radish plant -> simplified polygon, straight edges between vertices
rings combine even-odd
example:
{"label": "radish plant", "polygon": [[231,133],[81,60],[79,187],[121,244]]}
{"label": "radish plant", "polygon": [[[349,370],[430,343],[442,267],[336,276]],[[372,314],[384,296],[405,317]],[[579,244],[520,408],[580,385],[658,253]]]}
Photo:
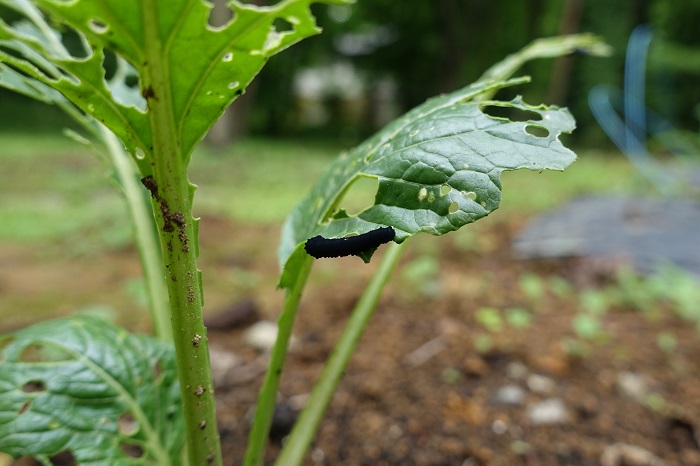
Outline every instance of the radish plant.
{"label": "radish plant", "polygon": [[[81,125],[74,138],[93,146],[104,159],[127,202],[149,292],[155,337],[134,335],[103,321],[81,316],[45,322],[3,337],[0,341],[0,450],[14,457],[32,456],[47,466],[55,454],[68,453],[77,464],[221,465],[222,461],[216,419],[206,331],[202,318],[202,281],[196,262],[198,254],[198,223],[191,213],[195,186],[188,181],[187,169],[193,150],[230,103],[240,95],[270,57],[318,30],[309,8],[313,0],[285,0],[267,8],[229,1],[234,17],[221,28],[208,25],[211,5],[203,0],[0,0],[20,20],[0,21],[0,85],[63,109]],[[574,120],[564,108],[526,105],[520,98],[505,102],[491,99],[498,89],[525,83],[528,78],[509,78],[527,60],[584,50],[592,54],[606,51],[601,43],[588,35],[537,41],[490,69],[479,81],[453,93],[437,97],[411,111],[350,152],[342,154],[285,223],[279,254],[281,288],[286,290],[285,306],[278,323],[279,334],[261,392],[245,461],[248,466],[261,464],[279,380],[296,311],[314,258],[341,246],[368,262],[377,246],[391,242],[375,275],[368,286],[276,464],[299,465],[346,364],[407,239],[420,232],[441,236],[487,215],[498,207],[501,192],[500,173],[516,168],[564,170],[576,157],[557,137],[574,129]],[[343,198],[356,180],[367,177],[379,181],[373,205],[354,215],[343,208]],[[489,116],[484,109],[495,106],[527,112],[529,120],[517,121]],[[79,38],[79,48],[67,48],[65,37]],[[318,3],[347,3],[343,0],[314,0]],[[358,234],[361,240],[340,240]]]}

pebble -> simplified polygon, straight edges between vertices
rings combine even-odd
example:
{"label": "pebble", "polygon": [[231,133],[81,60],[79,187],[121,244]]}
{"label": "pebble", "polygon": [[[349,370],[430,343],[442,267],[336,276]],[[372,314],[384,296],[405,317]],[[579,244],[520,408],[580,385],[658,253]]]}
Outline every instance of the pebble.
{"label": "pebble", "polygon": [[517,385],[510,384],[498,388],[491,397],[491,402],[497,405],[504,405],[517,406],[523,403],[526,395],[525,390]]}
{"label": "pebble", "polygon": [[644,402],[649,390],[647,383],[641,375],[631,372],[622,372],[617,375],[615,383],[617,390],[623,395],[639,402]]}
{"label": "pebble", "polygon": [[665,466],[664,461],[647,450],[638,446],[621,443],[616,443],[605,448],[600,460],[601,466]]}
{"label": "pebble", "polygon": [[223,331],[238,328],[257,320],[259,312],[257,303],[251,299],[243,299],[230,304],[212,315],[205,315],[205,326],[210,330],[214,330]]}
{"label": "pebble", "polygon": [[512,361],[507,365],[506,370],[508,377],[515,379],[524,379],[528,374],[528,369],[526,365],[519,361]]}
{"label": "pebble", "polygon": [[502,419],[498,419],[493,422],[491,426],[491,430],[496,434],[498,435],[502,435],[508,432],[508,424],[504,421]]}
{"label": "pebble", "polygon": [[527,377],[526,383],[530,391],[534,393],[541,394],[551,394],[554,390],[556,386],[555,382],[551,379],[545,376],[534,374],[532,374]]}
{"label": "pebble", "polygon": [[[272,349],[277,338],[278,331],[276,323],[269,321],[258,321],[247,329],[245,333],[245,342],[250,346],[261,351],[268,351]],[[294,336],[292,337],[290,343],[290,348],[294,346],[295,342]]]}
{"label": "pebble", "polygon": [[528,408],[527,413],[530,422],[535,425],[547,425],[562,424],[568,421],[568,413],[565,405],[562,400],[555,398],[551,398],[537,403]]}

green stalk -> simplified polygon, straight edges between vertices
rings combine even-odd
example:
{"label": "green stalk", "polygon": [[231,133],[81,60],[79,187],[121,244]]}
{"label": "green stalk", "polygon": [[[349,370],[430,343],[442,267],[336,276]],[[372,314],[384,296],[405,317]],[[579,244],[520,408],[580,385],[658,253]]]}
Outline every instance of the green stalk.
{"label": "green stalk", "polygon": [[375,308],[382,291],[388,280],[404,248],[405,242],[400,245],[395,243],[390,243],[377,270],[354,309],[345,329],[327,362],[310,396],[306,406],[296,423],[281,452],[275,464],[277,466],[297,466],[301,464],[308,449],[316,433],[321,420],[330,402],[344,371]]}
{"label": "green stalk", "polygon": [[[147,63],[141,83],[148,100],[150,125],[153,137],[151,172],[141,180],[150,191],[157,224],[171,310],[171,321],[184,416],[189,466],[222,466],[222,457],[215,412],[214,390],[209,360],[208,341],[202,315],[203,300],[201,276],[196,264],[197,242],[197,226],[192,214],[194,187],[187,178],[187,154],[183,154],[172,108],[171,78],[165,65],[166,53],[158,29],[148,26],[144,29],[145,59]],[[144,24],[158,25],[156,0],[145,0],[141,2]]]}
{"label": "green stalk", "polygon": [[165,341],[172,341],[173,337],[170,321],[170,313],[167,290],[163,277],[162,266],[163,262],[157,235],[154,229],[154,221],[150,206],[143,194],[143,187],[138,184],[135,171],[129,155],[125,153],[119,141],[112,132],[100,125],[100,136],[105,143],[109,157],[119,183],[122,192],[126,199],[127,207],[134,229],[135,241],[139,254],[142,268],[147,289],[154,334]]}
{"label": "green stalk", "polygon": [[258,399],[253,427],[250,434],[244,462],[244,466],[258,466],[262,465],[266,445],[275,407],[278,388],[283,366],[286,356],[294,322],[302,293],[313,263],[313,259],[307,255],[299,267],[299,271],[292,286],[288,288],[285,298],[285,303],[283,311],[278,319],[278,334],[270,358],[266,375]]}

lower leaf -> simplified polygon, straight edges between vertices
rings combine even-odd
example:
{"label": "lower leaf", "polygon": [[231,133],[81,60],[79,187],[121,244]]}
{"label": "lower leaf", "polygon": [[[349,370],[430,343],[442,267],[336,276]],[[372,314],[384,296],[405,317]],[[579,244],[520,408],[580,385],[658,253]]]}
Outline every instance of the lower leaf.
{"label": "lower leaf", "polygon": [[76,464],[171,465],[180,464],[184,433],[173,346],[152,337],[134,334],[94,317],[81,316],[44,322],[0,338],[0,450],[16,458],[30,455],[46,465],[57,456],[72,458]]}

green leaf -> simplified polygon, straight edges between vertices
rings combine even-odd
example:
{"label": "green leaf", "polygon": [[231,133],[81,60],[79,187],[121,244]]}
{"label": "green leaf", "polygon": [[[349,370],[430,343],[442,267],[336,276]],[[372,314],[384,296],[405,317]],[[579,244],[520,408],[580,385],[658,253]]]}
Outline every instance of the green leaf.
{"label": "green leaf", "polygon": [[[310,11],[311,0],[284,0],[274,6],[264,7],[230,1],[233,19],[221,28],[208,26],[211,4],[202,0],[77,0],[69,2],[54,0],[35,0],[36,4],[54,18],[66,24],[83,39],[85,56],[68,56],[62,46],[55,45],[60,37],[32,33],[26,22],[10,25],[0,21],[0,60],[24,74],[58,90],[83,111],[100,121],[119,137],[132,155],[138,152],[141,171],[151,163],[153,130],[147,101],[168,101],[173,124],[179,131],[180,151],[187,159],[195,146],[233,100],[241,94],[270,57],[302,39],[320,32]],[[139,79],[139,88],[132,87],[129,99],[120,98],[125,92],[124,86],[105,82],[105,50],[130,63]],[[0,0],[1,3],[26,13],[32,9],[24,0]],[[348,3],[343,0],[317,0],[323,3]]]}
{"label": "green leaf", "polygon": [[[508,56],[485,71],[478,81],[508,79],[527,62],[535,59],[554,58],[564,55],[574,53],[600,57],[606,57],[612,55],[613,51],[611,47],[603,42],[600,37],[589,33],[570,35],[536,39],[519,51]],[[487,92],[486,97],[490,98],[494,95]]]}
{"label": "green leaf", "polygon": [[[575,154],[561,144],[558,137],[575,129],[574,119],[566,109],[542,106],[531,107],[518,98],[509,102],[493,101],[476,101],[480,94],[524,82],[523,78],[505,81],[479,82],[451,94],[431,99],[395,121],[365,143],[339,157],[307,196],[294,210],[285,223],[279,255],[280,265],[284,265],[295,250],[300,251],[306,239],[319,234],[328,238],[339,238],[351,234],[361,234],[383,226],[392,226],[396,233],[395,241],[400,242],[419,232],[441,235],[484,217],[497,208],[501,198],[500,173],[520,168],[562,170],[575,160]],[[342,199],[353,183],[362,177],[377,178],[379,187],[373,205],[353,216],[335,214],[343,209]],[[484,114],[484,108],[494,106],[523,111],[532,116],[527,121],[513,121]],[[532,128],[545,131],[546,135],[530,135]]]}
{"label": "green leaf", "polygon": [[130,334],[125,330],[95,318],[83,316],[44,322],[3,337],[0,342],[0,450],[16,458],[30,455],[47,464],[49,457],[60,452],[70,452],[78,464],[161,465],[180,464],[184,432],[173,347],[152,337]]}
{"label": "green leaf", "polygon": [[54,103],[63,97],[60,93],[38,81],[21,74],[4,64],[0,63],[0,86],[24,95],[49,104]]}

